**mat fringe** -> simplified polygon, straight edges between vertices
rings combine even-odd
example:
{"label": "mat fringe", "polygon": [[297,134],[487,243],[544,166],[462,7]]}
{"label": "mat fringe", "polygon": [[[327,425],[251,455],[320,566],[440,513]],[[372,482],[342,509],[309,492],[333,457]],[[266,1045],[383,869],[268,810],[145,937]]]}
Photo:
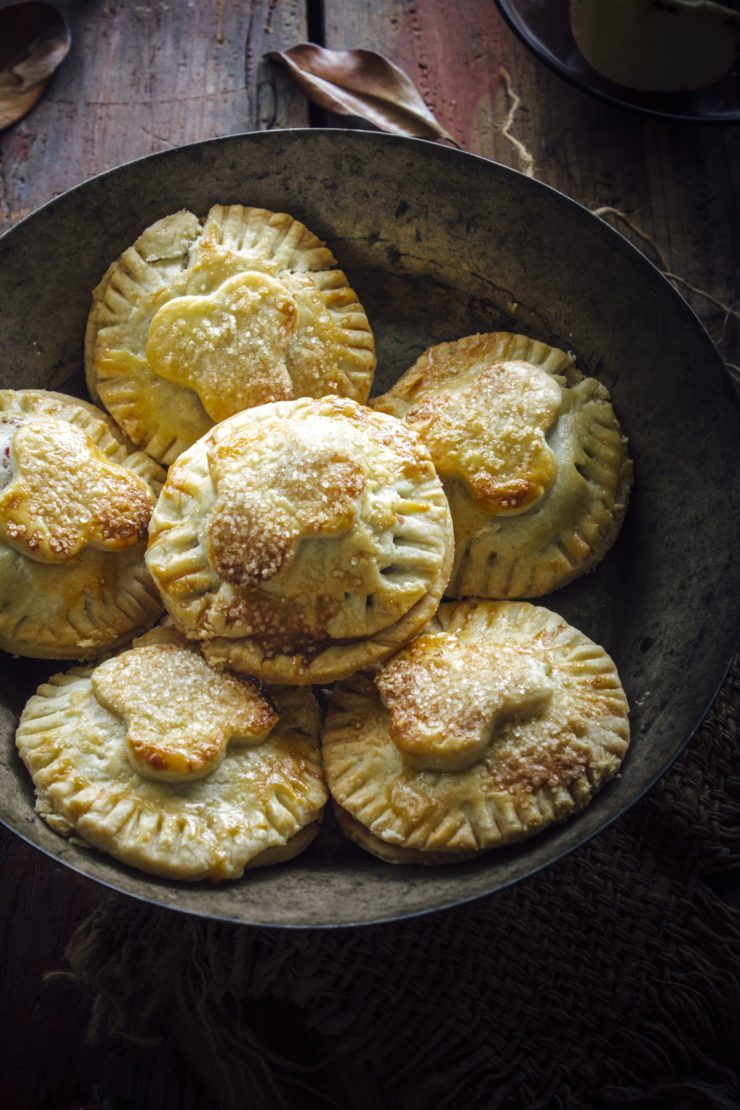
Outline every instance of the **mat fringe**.
{"label": "mat fringe", "polygon": [[615,1110],[622,1107],[634,1110],[738,1110],[740,1097],[740,911],[724,903],[703,880],[701,875],[740,861],[737,725],[740,669],[736,666],[711,716],[674,770],[629,814],[579,851],[526,882],[468,906],[424,918],[361,930],[287,932],[226,926],[112,898],[76,931],[68,951],[72,971],[94,996],[90,1034],[132,1037],[145,1044],[172,1037],[221,1107],[253,1110],[335,1107],[339,1110]]}

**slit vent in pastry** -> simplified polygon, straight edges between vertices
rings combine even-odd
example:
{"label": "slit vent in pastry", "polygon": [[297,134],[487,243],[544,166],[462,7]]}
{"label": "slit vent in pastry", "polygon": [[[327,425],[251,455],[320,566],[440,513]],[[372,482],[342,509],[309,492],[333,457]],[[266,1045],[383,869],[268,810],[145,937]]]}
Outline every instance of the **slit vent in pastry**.
{"label": "slit vent in pastry", "polygon": [[51,678],[29,701],[21,717],[15,743],[36,787],[38,812],[57,833],[73,836],[136,868],[165,877],[190,881],[236,879],[248,868],[291,859],[315,837],[327,795],[320,762],[318,704],[310,691],[287,688],[265,690],[252,680],[214,671],[202,658],[198,649],[172,629],[156,628],[136,642],[131,649],[93,668],[78,668]]}
{"label": "slit vent in pastry", "polygon": [[0,391],[0,648],[23,656],[84,659],[119,646],[152,625],[162,612],[162,603],[143,561],[150,517],[165,475],[160,466],[144,453],[136,450],[107,415],[77,398],[40,390]]}
{"label": "slit vent in pastry", "polygon": [[456,557],[446,596],[497,598],[536,597],[551,591],[593,568],[604,556],[618,534],[626,509],[632,478],[632,463],[606,388],[592,378],[584,378],[564,351],[511,332],[471,336],[429,348],[386,394],[374,400],[372,406],[405,420],[428,446],[449,499],[455,530]]}
{"label": "slit vent in pastry", "polygon": [[208,661],[275,682],[329,682],[386,657],[420,630],[437,608],[452,562],[452,530],[446,499],[426,448],[405,424],[340,397],[260,405],[219,424],[173,464],[152,518],[147,562],[175,624],[186,635],[201,642]]}
{"label": "slit vent in pastry", "polygon": [[620,767],[629,743],[628,706],[615,665],[605,651],[553,612],[524,602],[444,602],[424,633],[371,674],[358,675],[334,688],[323,730],[323,758],[328,783],[343,831],[364,848],[390,862],[453,862],[528,837],[581,810]]}
{"label": "slit vent in pastry", "polygon": [[88,385],[131,439],[160,461],[169,464],[213,425],[244,409],[274,401],[335,393],[364,403],[369,393],[375,366],[374,339],[364,311],[329,249],[294,217],[253,207],[214,205],[203,222],[186,210],[167,216],[150,227],[111,265],[93,295],[85,343]]}

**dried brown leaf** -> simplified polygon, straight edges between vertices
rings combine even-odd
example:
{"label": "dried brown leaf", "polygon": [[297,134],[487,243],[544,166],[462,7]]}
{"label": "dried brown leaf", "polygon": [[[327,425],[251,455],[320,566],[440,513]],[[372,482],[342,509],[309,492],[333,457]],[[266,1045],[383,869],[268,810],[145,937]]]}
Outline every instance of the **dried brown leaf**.
{"label": "dried brown leaf", "polygon": [[425,104],[414,84],[406,74],[387,58],[377,53],[364,49],[332,50],[310,43],[302,43],[284,51],[267,53],[266,57],[286,66],[296,82],[314,103],[334,113],[363,118],[382,130],[411,137],[445,139],[458,146],[457,142],[437,121]]}
{"label": "dried brown leaf", "polygon": [[41,97],[51,77],[66,56],[71,42],[70,32],[62,16],[57,9],[46,3],[22,3],[0,10],[0,130],[10,126],[24,116]]}

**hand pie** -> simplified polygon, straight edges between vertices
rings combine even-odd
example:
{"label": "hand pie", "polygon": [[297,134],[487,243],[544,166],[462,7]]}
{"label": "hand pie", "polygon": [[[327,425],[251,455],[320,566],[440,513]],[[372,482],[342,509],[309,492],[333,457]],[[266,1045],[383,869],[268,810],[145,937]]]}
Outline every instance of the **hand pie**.
{"label": "hand pie", "polygon": [[373,402],[373,407],[404,419],[419,435],[429,449],[449,500],[455,529],[455,563],[446,595],[452,597],[516,598],[542,596],[596,566],[615,540],[625,513],[632,477],[632,463],[606,388],[592,378],[584,378],[574,367],[572,357],[540,342],[507,332],[473,336],[429,348],[386,394]]}
{"label": "hand pie", "polygon": [[144,552],[150,515],[165,474],[159,466],[125,439],[110,418],[86,402],[54,392],[0,390],[0,648],[22,656],[83,659],[122,644],[154,623],[162,612],[161,602],[145,566]]}
{"label": "hand pie", "polygon": [[204,221],[184,210],[155,222],[113,263],[94,292],[86,336],[87,379],[92,396],[100,399],[129,437],[159,461],[169,464],[213,425],[246,408],[273,401],[336,393],[364,402],[368,397],[375,365],[373,337],[364,311],[328,248],[292,216],[249,207],[215,205]]}
{"label": "hand pie", "polygon": [[334,688],[323,732],[323,765],[344,833],[372,853],[389,862],[444,863],[468,859],[482,851],[528,837],[584,808],[598,789],[617,772],[629,744],[628,705],[614,664],[605,651],[554,613],[526,602],[444,602],[425,632],[380,667],[374,677],[360,675]]}
{"label": "hand pie", "polygon": [[174,879],[215,881],[240,877],[245,869],[290,859],[304,849],[318,831],[318,821],[327,796],[320,763],[318,705],[310,691],[287,688],[263,692],[256,682],[210,669],[198,649],[173,630],[157,628],[137,641],[132,648],[94,667],[56,675],[30,699],[22,715],[15,742],[37,788],[37,810],[57,833],[71,835],[141,870]]}
{"label": "hand pie", "polygon": [[173,464],[152,518],[147,563],[176,626],[189,637],[201,641],[208,661],[273,682],[330,682],[389,655],[423,628],[438,606],[452,563],[452,528],[446,499],[426,448],[405,424],[340,397],[274,403],[245,411],[216,426]]}

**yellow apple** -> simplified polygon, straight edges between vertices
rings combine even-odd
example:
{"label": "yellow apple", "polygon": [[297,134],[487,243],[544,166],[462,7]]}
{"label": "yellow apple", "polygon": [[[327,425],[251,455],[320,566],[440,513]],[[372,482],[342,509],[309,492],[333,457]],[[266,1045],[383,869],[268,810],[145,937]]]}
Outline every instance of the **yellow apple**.
{"label": "yellow apple", "polygon": [[603,76],[618,84],[643,91],[673,91],[697,89],[720,80],[732,67],[740,39],[740,14],[711,0],[570,0],[570,21],[576,43],[589,64]]}

